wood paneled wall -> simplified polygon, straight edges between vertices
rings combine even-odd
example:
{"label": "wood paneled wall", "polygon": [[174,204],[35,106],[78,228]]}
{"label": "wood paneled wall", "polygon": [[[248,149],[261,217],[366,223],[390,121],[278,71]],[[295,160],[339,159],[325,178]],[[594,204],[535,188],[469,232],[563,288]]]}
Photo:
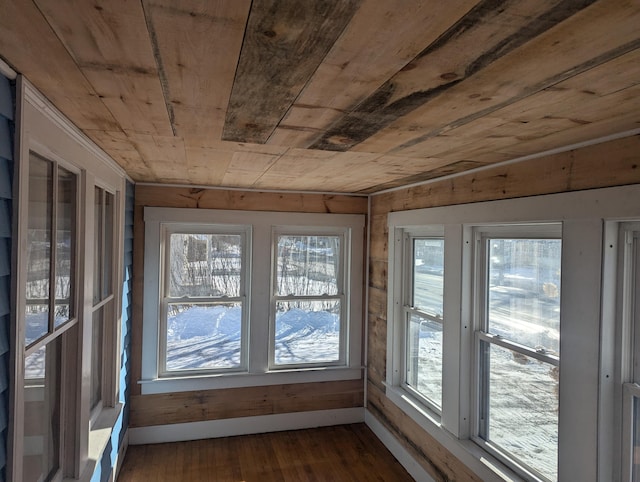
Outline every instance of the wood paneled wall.
{"label": "wood paneled wall", "polygon": [[492,168],[445,180],[372,196],[371,206],[371,229],[369,298],[367,409],[390,430],[436,480],[478,480],[464,465],[386,398],[384,384],[386,365],[388,250],[387,213],[396,211],[547,194],[640,183],[640,136],[637,135],[549,156]]}
{"label": "wood paneled wall", "polygon": [[134,232],[133,307],[131,370],[131,403],[130,426],[135,427],[285,413],[358,407],[363,406],[364,396],[363,380],[296,384],[216,390],[209,390],[153,395],[141,395],[137,381],[141,378],[141,348],[142,344],[144,231],[143,212],[144,206],[315,213],[367,214],[367,197],[339,195],[299,194],[136,185],[135,194]]}

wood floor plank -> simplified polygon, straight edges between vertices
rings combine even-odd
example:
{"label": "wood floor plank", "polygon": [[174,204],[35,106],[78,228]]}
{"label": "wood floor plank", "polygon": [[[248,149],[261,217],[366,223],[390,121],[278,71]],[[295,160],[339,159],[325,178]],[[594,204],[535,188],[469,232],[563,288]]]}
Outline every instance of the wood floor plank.
{"label": "wood floor plank", "polygon": [[400,482],[413,480],[400,464],[364,424],[349,425],[194,441],[129,447],[118,482],[204,482],[208,481],[225,482],[296,482],[327,481],[335,482],[350,481],[389,481]]}

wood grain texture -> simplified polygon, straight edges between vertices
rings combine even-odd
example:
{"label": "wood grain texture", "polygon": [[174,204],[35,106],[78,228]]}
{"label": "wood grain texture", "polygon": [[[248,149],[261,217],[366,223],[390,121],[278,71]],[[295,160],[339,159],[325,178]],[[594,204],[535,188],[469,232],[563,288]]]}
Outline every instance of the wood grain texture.
{"label": "wood grain texture", "polygon": [[401,70],[454,23],[476,4],[478,0],[461,0],[442,2],[425,2],[421,0],[397,0],[381,2],[377,0],[365,0],[332,48],[269,139],[269,144],[290,145],[297,147],[307,147],[320,137],[339,118],[371,95],[392,76]]}
{"label": "wood grain texture", "polygon": [[288,109],[324,58],[355,12],[360,0],[348,0],[319,2],[260,0],[252,3],[244,41],[227,113],[223,136],[225,140],[265,143]]}
{"label": "wood grain texture", "polygon": [[163,69],[165,89],[173,114],[173,124],[176,135],[183,137],[220,139],[244,33],[245,26],[251,2],[247,0],[231,0],[211,2],[174,0],[144,0],[143,4],[148,17],[152,40],[155,44]]}
{"label": "wood grain texture", "polygon": [[[7,58],[12,67],[30,79],[37,80],[37,86],[44,91],[51,101],[81,129],[119,130],[119,126],[114,118],[101,101],[94,89],[84,76],[67,51],[57,38],[55,33],[31,0],[0,0],[0,56]],[[27,39],[23,38],[26,32],[35,33]]]}
{"label": "wood grain texture", "polygon": [[151,43],[145,25],[144,12],[141,5],[123,0],[88,2],[80,0],[36,0],[37,5],[98,95],[117,121],[121,129],[143,134],[173,135]]}
{"label": "wood grain texture", "polygon": [[362,407],[364,396],[363,379],[345,381],[296,384],[185,392],[153,395],[134,395],[131,399],[130,426],[136,427],[244,417],[321,410]]}
{"label": "wood grain texture", "polygon": [[388,212],[520,197],[640,183],[640,136],[636,135],[540,158],[496,167],[446,180],[371,196],[371,238],[370,261],[372,275],[369,280],[368,360],[367,371],[368,382],[367,407],[374,416],[390,430],[436,480],[474,480],[474,475],[385,396],[387,324],[387,289],[381,278],[388,256],[388,233],[386,229]]}
{"label": "wood grain texture", "polygon": [[186,442],[129,447],[119,478],[120,482],[144,482],[152,480],[159,482],[236,482],[241,480],[266,482],[345,481],[378,481],[409,482],[413,480],[386,448],[364,424],[351,425],[253,435]]}

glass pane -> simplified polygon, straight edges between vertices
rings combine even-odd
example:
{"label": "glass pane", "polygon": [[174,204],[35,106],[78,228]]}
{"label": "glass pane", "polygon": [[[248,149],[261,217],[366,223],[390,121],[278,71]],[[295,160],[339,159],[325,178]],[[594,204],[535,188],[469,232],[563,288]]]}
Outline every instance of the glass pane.
{"label": "glass pane", "polygon": [[275,364],[285,364],[326,363],[340,361],[340,300],[301,300],[292,302],[276,302],[275,337]]}
{"label": "glass pane", "polygon": [[23,480],[26,482],[50,480],[59,467],[60,454],[59,450],[60,442],[60,377],[61,363],[60,336],[53,341],[32,354],[25,358],[24,418]]}
{"label": "glass pane", "polygon": [[276,286],[277,296],[286,296],[291,295],[300,296],[337,295],[341,289],[338,279],[339,271],[340,236],[304,236],[284,235],[278,237],[277,260],[277,273]]}
{"label": "glass pane", "polygon": [[49,313],[51,254],[53,179],[53,164],[31,153],[29,168],[29,195],[27,245],[27,277],[26,284],[25,341],[27,345],[48,333],[49,329]]}
{"label": "glass pane", "polygon": [[443,292],[444,270],[444,239],[413,239],[413,264],[414,268],[413,275],[413,291],[411,295],[412,306],[432,315],[441,318],[443,315]]}
{"label": "glass pane", "polygon": [[632,428],[633,436],[632,469],[632,482],[640,482],[640,398],[634,397],[633,410],[633,424]]}
{"label": "glass pane", "polygon": [[114,220],[114,195],[105,191],[105,211],[103,224],[104,238],[103,263],[102,298],[104,299],[112,294],[113,290],[112,281],[113,269],[114,228],[113,224]]}
{"label": "glass pane", "polygon": [[488,279],[488,331],[521,344],[553,354],[559,354],[560,292],[561,240],[557,239],[489,239]]}
{"label": "glass pane", "polygon": [[107,307],[103,306],[93,313],[92,322],[92,343],[91,356],[92,360],[91,369],[91,382],[90,391],[91,397],[90,402],[91,410],[102,400],[102,370],[103,348],[104,322],[104,311]]}
{"label": "glass pane", "polygon": [[[489,375],[483,405],[487,411],[485,439],[496,444],[515,458],[534,469],[549,480],[557,480],[558,409],[559,403],[558,397],[559,383],[558,369],[554,366],[501,347],[490,345],[488,356]],[[488,344],[481,343],[486,348]]]}
{"label": "glass pane", "polygon": [[95,187],[94,214],[94,262],[93,299],[94,305],[101,301],[103,273],[102,274],[103,243],[103,225],[104,219],[103,214],[104,192],[101,188]]}
{"label": "glass pane", "polygon": [[237,297],[241,295],[242,235],[206,234],[189,234],[175,233],[170,236],[169,297]]}
{"label": "glass pane", "polygon": [[409,328],[407,332],[407,338],[406,383],[438,407],[441,407],[442,381],[442,351],[443,329],[442,323],[431,321],[413,314],[410,315]]}
{"label": "glass pane", "polygon": [[227,304],[169,304],[168,311],[166,341],[166,371],[220,369],[240,367],[241,363],[242,307],[241,303],[229,303]]}
{"label": "glass pane", "polygon": [[59,326],[73,317],[73,299],[74,293],[73,272],[75,268],[76,192],[77,184],[76,175],[63,168],[58,168],[57,226],[56,237],[56,288],[55,301],[55,327]]}

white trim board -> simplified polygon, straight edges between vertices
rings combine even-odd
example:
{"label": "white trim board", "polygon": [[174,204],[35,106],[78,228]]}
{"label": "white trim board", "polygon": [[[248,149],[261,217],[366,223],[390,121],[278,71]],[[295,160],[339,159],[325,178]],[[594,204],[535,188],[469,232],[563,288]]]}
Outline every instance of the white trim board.
{"label": "white trim board", "polygon": [[133,428],[129,428],[129,445],[151,444],[204,439],[282,431],[304,429],[365,422],[364,407],[353,408],[300,412],[236,418],[228,419],[161,425]]}
{"label": "white trim board", "polygon": [[365,410],[365,423],[411,476],[418,482],[436,482],[417,461],[379,421],[367,410]]}

